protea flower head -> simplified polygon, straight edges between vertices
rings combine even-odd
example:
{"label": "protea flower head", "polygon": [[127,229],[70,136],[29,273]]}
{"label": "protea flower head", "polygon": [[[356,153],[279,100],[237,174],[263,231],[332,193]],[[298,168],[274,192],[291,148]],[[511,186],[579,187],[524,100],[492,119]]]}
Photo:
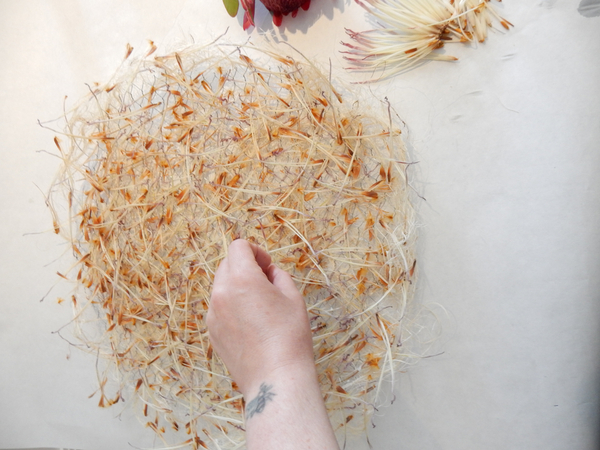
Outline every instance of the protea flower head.
{"label": "protea flower head", "polygon": [[[292,17],[296,17],[299,9],[309,10],[311,0],[260,0],[271,13],[273,18],[273,22],[276,26],[280,26],[283,20],[283,16],[287,16],[290,12]],[[255,0],[223,0],[225,6],[228,12],[233,17],[237,16],[240,1],[244,11],[243,28],[245,30],[254,25]]]}

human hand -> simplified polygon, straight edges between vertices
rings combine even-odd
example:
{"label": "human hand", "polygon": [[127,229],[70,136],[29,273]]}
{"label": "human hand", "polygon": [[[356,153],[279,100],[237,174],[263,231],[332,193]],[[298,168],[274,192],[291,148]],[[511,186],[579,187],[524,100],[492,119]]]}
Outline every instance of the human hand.
{"label": "human hand", "polygon": [[228,255],[221,263],[215,275],[209,310],[206,319],[212,345],[245,396],[250,392],[257,392],[260,385],[284,372],[299,374],[306,373],[310,376],[316,376],[314,362],[311,332],[304,299],[297,289],[290,275],[273,264],[269,255],[261,247],[244,240],[237,240],[230,243]]}

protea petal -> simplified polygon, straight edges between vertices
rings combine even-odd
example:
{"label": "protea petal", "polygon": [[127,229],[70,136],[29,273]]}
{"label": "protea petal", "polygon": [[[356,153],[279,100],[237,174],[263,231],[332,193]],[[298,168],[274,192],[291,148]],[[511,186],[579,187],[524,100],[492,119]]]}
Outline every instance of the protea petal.
{"label": "protea petal", "polygon": [[244,21],[244,31],[250,26],[254,26],[255,0],[240,0],[242,8],[245,10]]}

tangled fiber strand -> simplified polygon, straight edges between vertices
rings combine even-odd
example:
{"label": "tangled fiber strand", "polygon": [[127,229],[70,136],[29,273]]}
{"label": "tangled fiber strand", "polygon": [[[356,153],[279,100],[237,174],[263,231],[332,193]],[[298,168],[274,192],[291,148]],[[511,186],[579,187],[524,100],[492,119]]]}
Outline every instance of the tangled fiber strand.
{"label": "tangled fiber strand", "polygon": [[216,44],[129,63],[108,85],[98,87],[66,116],[67,129],[62,139],[55,138],[64,165],[48,195],[56,231],[68,237],[78,261],[65,277],[75,280],[79,290],[73,298],[75,332],[88,350],[107,363],[99,373],[99,406],[106,407],[125,399],[139,403],[143,422],[171,448],[241,448],[244,444],[243,399],[217,355],[212,351],[205,322],[214,273],[232,239],[244,237],[266,248],[275,263],[291,274],[306,299],[313,335],[315,358],[327,408],[338,435],[364,430],[376,405],[380,384],[412,360],[402,346],[410,331],[401,328],[412,293],[416,260],[414,254],[414,213],[409,201],[406,154],[399,132],[390,121],[371,116],[357,102],[342,104],[342,97],[315,67],[268,52],[258,52],[254,60],[248,56],[252,50]]}
{"label": "tangled fiber strand", "polygon": [[408,70],[428,60],[455,61],[456,57],[435,52],[447,43],[464,43],[476,40],[481,43],[487,38],[488,29],[496,19],[507,31],[512,24],[498,15],[488,0],[365,0],[356,2],[377,19],[380,28],[358,33],[347,29],[347,33],[354,43],[342,43],[347,49],[345,59],[350,62],[350,70],[369,72],[383,72],[385,78]]}

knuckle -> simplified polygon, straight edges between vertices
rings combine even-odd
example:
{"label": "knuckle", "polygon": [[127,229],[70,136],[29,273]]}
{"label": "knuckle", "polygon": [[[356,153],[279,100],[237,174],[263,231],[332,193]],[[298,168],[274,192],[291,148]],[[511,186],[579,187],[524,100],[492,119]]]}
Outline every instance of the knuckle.
{"label": "knuckle", "polygon": [[211,296],[211,306],[214,304],[219,304],[223,302],[227,297],[228,296],[227,291],[227,287],[222,285],[223,284],[215,284],[212,291]]}

